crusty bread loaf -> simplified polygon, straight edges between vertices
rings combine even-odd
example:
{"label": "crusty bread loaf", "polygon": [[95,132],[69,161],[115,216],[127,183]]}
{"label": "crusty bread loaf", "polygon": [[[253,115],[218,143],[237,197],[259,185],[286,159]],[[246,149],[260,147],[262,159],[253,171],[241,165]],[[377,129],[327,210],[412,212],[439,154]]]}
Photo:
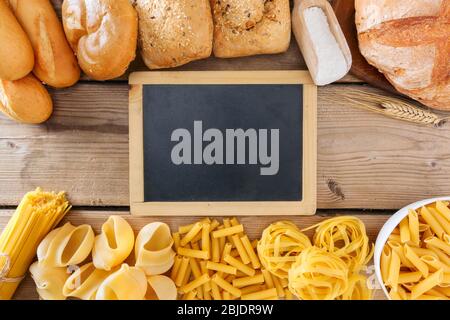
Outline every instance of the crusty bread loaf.
{"label": "crusty bread loaf", "polygon": [[52,5],[49,0],[9,0],[12,10],[27,34],[33,47],[36,61],[33,71],[37,78],[49,85],[53,87],[60,88],[68,87],[74,84],[79,80],[80,72],[76,59],[65,37],[62,25],[54,10]]}
{"label": "crusty bread loaf", "polygon": [[34,53],[30,42],[26,34],[20,25],[5,1],[1,0],[0,3],[0,79],[9,80],[16,80],[24,77],[32,71],[34,64]]}
{"label": "crusty bread loaf", "polygon": [[450,111],[450,0],[356,0],[356,21],[359,37],[360,50],[370,64],[378,68],[395,87],[399,91],[431,107]]}
{"label": "crusty bread loaf", "polygon": [[135,58],[137,44],[138,24],[137,13],[128,0],[65,0],[62,9],[63,25],[68,40],[77,56],[80,67],[90,78],[97,80],[107,80],[119,77],[125,73],[129,65]]}
{"label": "crusty bread loaf", "polygon": [[29,75],[21,79],[14,81],[10,81],[0,80],[0,110],[9,117],[16,121],[29,124],[37,124],[46,121],[51,115],[53,110],[53,106],[51,98],[45,87],[31,73]]}
{"label": "crusty bread loaf", "polygon": [[192,61],[209,57],[212,51],[213,25],[210,6],[208,0],[136,0],[136,7],[139,17],[139,42],[143,60],[150,69],[168,68],[182,65]]}
{"label": "crusty bread loaf", "polygon": [[247,1],[237,0],[210,0],[213,11],[214,23],[214,53],[216,57],[227,58],[263,54],[272,54],[284,52],[288,49],[290,43],[291,31],[291,18],[290,13],[289,0],[251,0]]}

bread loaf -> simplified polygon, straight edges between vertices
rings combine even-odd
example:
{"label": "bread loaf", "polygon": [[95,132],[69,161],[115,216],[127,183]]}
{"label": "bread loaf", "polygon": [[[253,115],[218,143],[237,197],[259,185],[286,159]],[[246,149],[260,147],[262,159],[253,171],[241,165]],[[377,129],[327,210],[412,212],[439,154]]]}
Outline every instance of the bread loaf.
{"label": "bread loaf", "polygon": [[33,71],[37,78],[50,86],[58,88],[68,87],[74,84],[79,80],[80,72],[76,59],[65,37],[62,25],[54,10],[52,5],[49,0],[9,0],[12,10],[27,34],[30,40],[34,50],[36,62]]}
{"label": "bread loaf", "polygon": [[129,65],[135,58],[137,42],[138,26],[137,13],[128,0],[65,0],[62,7],[62,14],[65,33],[70,44],[77,56],[80,67],[90,78],[97,80],[107,80],[119,77],[125,73]]}
{"label": "bread loaf", "polygon": [[209,0],[136,0],[136,7],[139,17],[139,43],[143,59],[146,65],[151,69],[167,68],[179,66],[195,60],[206,58],[210,56],[212,51],[213,25]]}
{"label": "bread loaf", "polygon": [[250,0],[246,1],[238,0],[210,0],[213,11],[214,23],[214,53],[216,57],[227,58],[263,54],[271,54],[285,52],[288,48],[290,43],[291,31],[291,18],[290,13],[289,0]]}
{"label": "bread loaf", "polygon": [[0,3],[0,79],[9,80],[16,80],[24,77],[32,71],[34,64],[34,53],[30,42],[26,34],[5,1],[1,0]]}
{"label": "bread loaf", "polygon": [[450,110],[450,0],[356,0],[356,20],[360,49],[368,62],[378,68],[395,87],[399,91],[431,107],[444,110]]}
{"label": "bread loaf", "polygon": [[46,121],[51,115],[53,110],[53,106],[51,98],[44,86],[31,74],[23,78],[15,81],[10,81],[0,80],[0,110],[9,117],[16,121],[29,124],[37,124]]}

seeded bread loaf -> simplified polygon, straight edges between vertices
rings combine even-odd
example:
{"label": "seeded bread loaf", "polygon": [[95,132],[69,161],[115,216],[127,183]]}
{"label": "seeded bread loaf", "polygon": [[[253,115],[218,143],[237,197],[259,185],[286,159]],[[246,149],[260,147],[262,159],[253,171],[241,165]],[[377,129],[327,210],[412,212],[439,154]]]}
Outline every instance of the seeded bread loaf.
{"label": "seeded bread loaf", "polygon": [[139,43],[142,56],[145,63],[150,69],[170,68],[182,65],[192,61],[207,58],[211,55],[212,49],[213,25],[210,5],[208,0],[135,0],[135,6],[139,16]]}
{"label": "seeded bread loaf", "polygon": [[288,49],[290,43],[291,31],[291,22],[289,0],[250,0],[246,1],[238,0],[210,0],[213,12],[214,22],[214,53],[216,57],[227,58],[263,54],[272,54],[284,52]]}

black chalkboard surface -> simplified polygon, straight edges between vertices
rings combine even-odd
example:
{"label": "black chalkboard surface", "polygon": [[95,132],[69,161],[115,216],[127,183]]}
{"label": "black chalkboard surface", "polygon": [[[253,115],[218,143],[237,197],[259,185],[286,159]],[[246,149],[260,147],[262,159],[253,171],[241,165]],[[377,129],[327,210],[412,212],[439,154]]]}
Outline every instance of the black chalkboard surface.
{"label": "black chalkboard surface", "polygon": [[[179,214],[204,215],[223,214],[269,214],[271,209],[283,214],[315,214],[315,184],[316,134],[315,113],[316,89],[303,72],[274,72],[273,77],[268,73],[246,72],[153,72],[134,74],[131,78],[132,90],[130,94],[130,189],[132,214]],[[279,80],[280,73],[286,77]]]}
{"label": "black chalkboard surface", "polygon": [[[302,201],[302,139],[303,115],[301,106],[303,85],[292,85],[145,85],[143,89],[144,153],[144,200],[181,202],[188,201]],[[201,164],[194,164],[194,154],[191,150],[191,164],[176,164],[171,160],[172,150],[177,143],[171,140],[172,133],[179,128],[187,129],[191,135],[192,150],[195,138],[200,141],[202,154],[209,141],[203,141],[204,132],[211,128],[219,130],[223,137],[223,157],[227,157],[226,146],[226,129],[254,129],[256,139],[246,138],[245,164],[237,164],[237,143],[234,144],[235,163],[226,164],[223,158],[208,165],[202,158]],[[279,130],[278,152],[269,153],[279,169],[275,175],[261,175],[261,165],[259,161],[255,164],[249,164],[250,143],[260,144],[259,129],[267,129],[266,138],[272,129]],[[194,137],[194,122],[201,123],[201,134]],[[271,146],[271,139],[267,139],[269,150]]]}

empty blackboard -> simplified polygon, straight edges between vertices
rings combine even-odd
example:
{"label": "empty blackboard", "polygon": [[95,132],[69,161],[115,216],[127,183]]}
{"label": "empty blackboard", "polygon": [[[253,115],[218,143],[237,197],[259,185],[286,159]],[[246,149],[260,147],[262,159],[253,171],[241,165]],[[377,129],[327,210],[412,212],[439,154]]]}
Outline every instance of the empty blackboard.
{"label": "empty blackboard", "polygon": [[315,214],[316,136],[316,89],[306,72],[277,71],[273,72],[153,72],[133,74],[130,78],[131,89],[130,96],[130,196],[132,213],[142,215],[222,215],[311,214]]}

